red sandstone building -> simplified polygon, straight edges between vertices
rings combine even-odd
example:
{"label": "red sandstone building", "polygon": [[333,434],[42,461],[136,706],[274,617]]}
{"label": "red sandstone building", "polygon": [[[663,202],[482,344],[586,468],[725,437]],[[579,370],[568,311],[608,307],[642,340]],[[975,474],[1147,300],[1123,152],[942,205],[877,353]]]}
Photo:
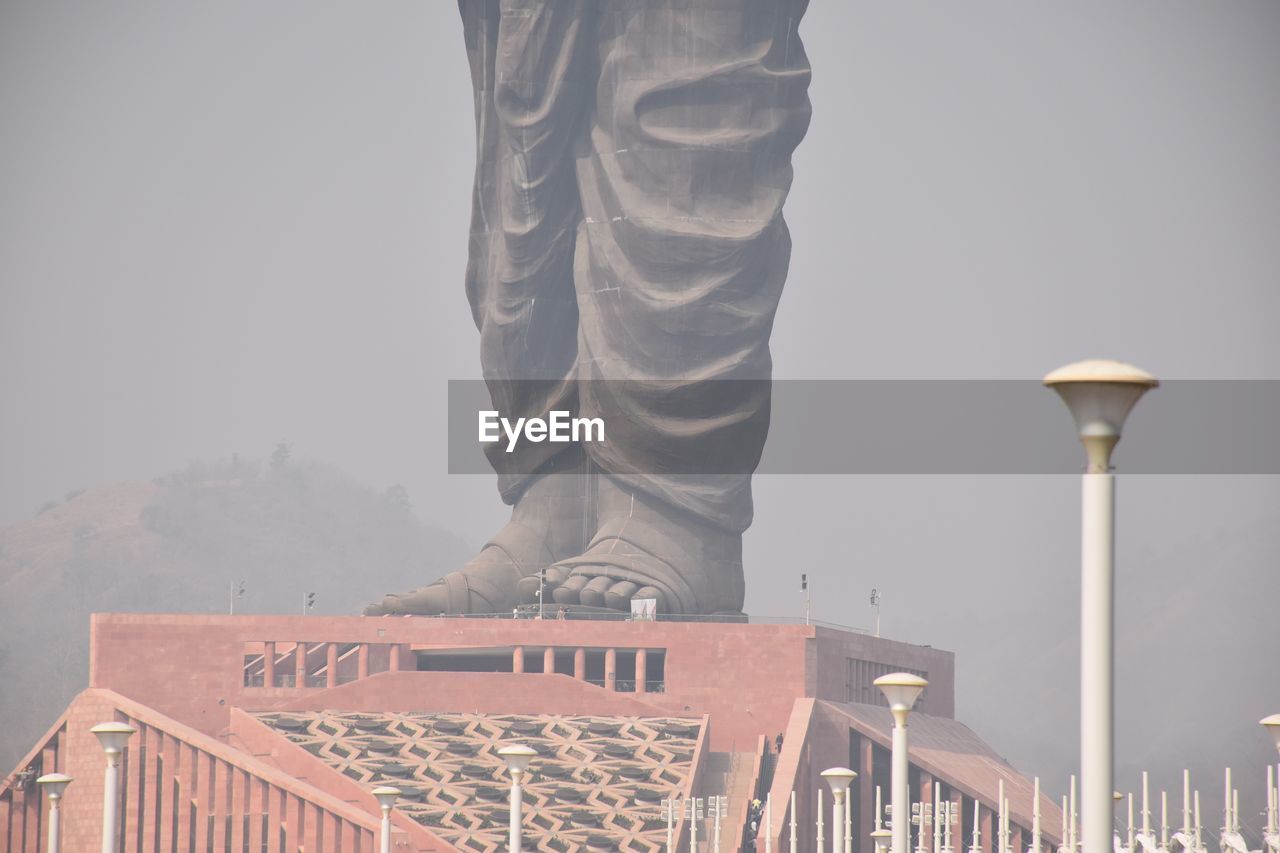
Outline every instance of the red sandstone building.
{"label": "red sandstone building", "polygon": [[[930,682],[910,719],[911,799],[954,801],[961,817],[952,830],[955,849],[969,848],[976,802],[982,851],[994,851],[995,808],[1001,779],[1011,809],[1012,851],[1027,850],[1033,786],[954,717],[954,656],[949,652],[824,627],[801,625],[458,618],[244,617],[99,614],[92,617],[90,683],[0,786],[0,848],[17,853],[44,851],[48,804],[34,778],[58,771],[75,777],[62,802],[64,852],[100,849],[104,757],[90,727],[113,719],[137,726],[123,760],[120,851],[370,852],[377,850],[379,810],[370,790],[391,783],[404,793],[392,815],[394,851],[504,850],[508,791],[497,749],[518,741],[538,751],[525,786],[524,833],[526,849],[660,851],[667,845],[666,800],[727,796],[721,850],[739,850],[790,849],[790,793],[796,792],[796,835],[801,849],[814,850],[820,771],[843,764],[859,772],[852,789],[854,848],[870,853],[876,786],[889,798],[891,717],[872,680],[893,670],[919,673]],[[1041,800],[1043,843],[1048,850],[1061,839],[1061,813],[1046,797]],[[771,827],[751,836],[746,822],[752,798],[772,802]],[[677,811],[673,822],[679,850],[689,850],[690,825]],[[711,820],[698,827],[699,849],[710,850]]]}

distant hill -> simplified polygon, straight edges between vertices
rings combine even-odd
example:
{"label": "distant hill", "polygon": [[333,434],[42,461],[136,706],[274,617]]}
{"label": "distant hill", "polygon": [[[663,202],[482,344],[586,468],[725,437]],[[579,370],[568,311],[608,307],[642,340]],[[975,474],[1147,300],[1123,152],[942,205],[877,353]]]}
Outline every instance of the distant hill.
{"label": "distant hill", "polygon": [[236,597],[236,613],[297,613],[305,592],[316,592],[315,613],[355,613],[379,595],[428,582],[468,556],[461,539],[419,522],[402,487],[375,491],[320,463],[292,461],[284,445],[265,464],[237,458],[213,464],[197,464],[149,483],[128,483],[83,490],[42,508],[35,517],[0,531],[0,685],[0,718],[7,724],[0,736],[0,772],[6,774],[88,679],[88,614],[105,611],[227,613],[232,585],[245,580],[245,594]]}

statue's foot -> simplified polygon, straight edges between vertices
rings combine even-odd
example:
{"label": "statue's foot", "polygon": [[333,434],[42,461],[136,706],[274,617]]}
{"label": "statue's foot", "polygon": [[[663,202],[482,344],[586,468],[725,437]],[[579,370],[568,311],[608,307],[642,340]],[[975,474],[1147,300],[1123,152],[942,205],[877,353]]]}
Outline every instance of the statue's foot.
{"label": "statue's foot", "polygon": [[601,477],[597,502],[598,528],[586,550],[580,555],[561,560],[548,570],[546,581],[549,598],[557,604],[601,607],[630,612],[632,599],[656,599],[658,613],[681,614],[741,614],[744,586],[741,553],[741,535],[715,527],[684,511]]}
{"label": "statue's foot", "polygon": [[536,601],[536,594],[530,595],[519,586],[520,579],[533,576],[535,591],[538,571],[580,551],[583,545],[582,522],[586,506],[586,478],[580,474],[552,474],[535,480],[516,503],[510,521],[461,569],[446,575],[430,585],[399,594],[390,594],[365,609],[364,614],[372,616],[413,614],[426,615],[488,613],[507,613],[520,604]]}

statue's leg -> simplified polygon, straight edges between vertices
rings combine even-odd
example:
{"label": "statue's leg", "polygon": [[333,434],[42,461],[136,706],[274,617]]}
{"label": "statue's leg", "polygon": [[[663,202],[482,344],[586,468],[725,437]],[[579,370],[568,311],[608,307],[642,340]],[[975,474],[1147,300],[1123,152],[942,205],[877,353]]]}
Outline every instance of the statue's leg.
{"label": "statue's leg", "polygon": [[[540,416],[553,409],[577,412],[576,370],[578,311],[572,277],[575,234],[582,216],[573,159],[575,144],[585,131],[594,83],[590,38],[591,0],[461,0],[461,8],[475,96],[477,156],[466,287],[481,341],[481,366],[495,408],[508,418]],[[519,579],[583,548],[587,493],[581,450],[571,445],[523,442],[514,454],[497,445],[489,457],[499,476],[500,494],[513,508],[511,521],[467,564],[426,587],[386,598],[366,610],[368,614],[507,612],[520,600]]]}
{"label": "statue's leg", "polygon": [[[808,127],[810,70],[797,31],[805,0],[599,0],[599,81],[588,155],[577,160],[583,214],[574,266],[580,316],[579,375],[579,387],[582,414],[626,425],[627,439],[587,445],[587,451],[609,479],[600,485],[599,528],[585,554],[557,565],[566,575],[553,594],[557,601],[626,608],[633,596],[658,594],[668,612],[714,613],[742,608],[741,535],[751,521],[750,473],[762,449],[768,421],[769,334],[788,266],[791,240],[781,212],[792,179],[791,154]],[[720,459],[724,466],[705,476],[676,476],[659,472],[709,458]],[[673,393],[663,393],[655,379],[679,380]]]}

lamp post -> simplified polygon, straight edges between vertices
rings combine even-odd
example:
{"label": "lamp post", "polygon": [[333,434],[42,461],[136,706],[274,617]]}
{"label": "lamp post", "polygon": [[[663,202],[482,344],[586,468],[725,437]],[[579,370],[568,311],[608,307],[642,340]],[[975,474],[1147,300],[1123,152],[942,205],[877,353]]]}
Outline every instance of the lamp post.
{"label": "lamp post", "polygon": [[1034,778],[1033,789],[1033,810],[1032,833],[1032,842],[1030,848],[1029,853],[1041,853],[1041,829],[1040,792],[1040,780],[1038,776]]}
{"label": "lamp post", "polygon": [[888,829],[880,828],[869,834],[873,842],[875,853],[889,853],[892,841],[892,832]]}
{"label": "lamp post", "polygon": [[498,754],[506,760],[511,778],[509,848],[510,853],[521,853],[522,795],[520,780],[531,760],[537,753],[532,749],[523,745],[512,745],[498,750]]}
{"label": "lamp post", "polygon": [[120,757],[130,737],[137,732],[136,728],[126,723],[109,722],[96,725],[90,730],[98,739],[105,753],[107,762],[104,779],[104,794],[102,848],[102,853],[116,853],[118,833],[118,786]]}
{"label": "lamp post", "polygon": [[1272,737],[1278,752],[1280,752],[1280,713],[1276,713],[1264,718],[1259,722]]}
{"label": "lamp post", "polygon": [[1081,833],[1084,853],[1109,853],[1113,820],[1114,732],[1114,477],[1111,471],[1111,456],[1129,412],[1145,392],[1159,384],[1153,376],[1135,367],[1114,361],[1092,360],[1067,365],[1045,376],[1044,383],[1058,393],[1070,411],[1087,454],[1087,465],[1083,480],[1082,525],[1081,770]]}
{"label": "lamp post", "polygon": [[829,785],[833,796],[832,815],[832,853],[844,853],[845,843],[845,799],[850,786],[857,773],[849,768],[835,767],[823,771],[820,775]]}
{"label": "lamp post", "polygon": [[50,800],[47,845],[47,853],[60,853],[60,801],[67,786],[73,781],[72,777],[59,773],[44,774],[36,780]]}
{"label": "lamp post", "polygon": [[853,853],[852,811],[852,793],[847,793],[845,798],[844,807],[844,849],[839,853]]}
{"label": "lamp post", "polygon": [[[1268,764],[1267,793],[1267,835],[1264,839],[1265,845],[1275,850],[1280,850],[1280,764],[1273,776],[1270,764]],[[1280,752],[1280,712],[1264,718],[1259,722],[1273,738],[1278,752]]]}
{"label": "lamp post", "polygon": [[910,673],[900,672],[886,675],[876,679],[873,683],[880,688],[888,703],[894,720],[892,743],[891,803],[892,853],[908,853],[910,816],[908,748],[906,726],[910,710],[928,683],[925,679]]}
{"label": "lamp post", "polygon": [[376,799],[381,810],[380,845],[380,853],[391,853],[391,831],[390,812],[396,800],[402,793],[399,788],[388,786],[381,786],[373,789],[372,794]]}

